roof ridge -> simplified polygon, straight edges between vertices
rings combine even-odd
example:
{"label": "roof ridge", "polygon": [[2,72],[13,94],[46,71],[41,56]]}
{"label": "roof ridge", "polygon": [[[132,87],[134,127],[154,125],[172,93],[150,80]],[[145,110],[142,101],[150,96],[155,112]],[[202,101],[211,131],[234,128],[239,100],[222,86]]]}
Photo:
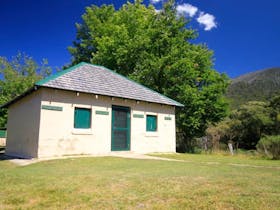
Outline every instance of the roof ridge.
{"label": "roof ridge", "polygon": [[43,85],[51,80],[53,80],[69,72],[70,72],[83,65],[87,64],[89,64],[85,62],[81,62],[64,70],[59,71],[52,75],[48,76],[47,77],[36,82],[35,85],[41,86],[42,85]]}
{"label": "roof ridge", "polygon": [[106,70],[111,73],[121,78],[133,83],[134,84],[140,87],[157,95],[157,97],[161,97],[163,100],[167,100],[168,101],[172,104],[174,105],[183,107],[184,105],[164,95],[137,82],[131,79],[130,78],[118,73],[114,70],[112,70],[104,66],[90,63],[85,62],[81,62],[77,64],[64,70],[57,72],[56,73],[45,78],[35,83],[35,86],[45,86],[46,84],[47,83],[58,78],[59,77],[64,75],[82,66],[88,65]]}
{"label": "roof ridge", "polygon": [[161,96],[179,105],[180,106],[184,106],[184,105],[164,95],[146,86],[142,85],[142,84],[135,81],[131,79],[130,78],[118,73],[117,72],[106,67],[101,65],[91,64],[92,63],[83,62],[84,64],[93,65],[91,66],[101,67],[111,72],[116,75],[128,80],[148,90],[160,95]]}

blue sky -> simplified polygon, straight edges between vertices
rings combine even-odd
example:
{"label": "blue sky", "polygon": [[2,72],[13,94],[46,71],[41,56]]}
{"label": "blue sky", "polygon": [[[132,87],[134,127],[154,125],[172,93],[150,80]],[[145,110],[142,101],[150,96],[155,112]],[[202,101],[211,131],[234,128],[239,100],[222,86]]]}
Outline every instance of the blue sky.
{"label": "blue sky", "polygon": [[[279,22],[280,18],[280,0],[193,0],[188,1],[182,0],[177,0],[176,4],[179,13],[191,18],[190,27],[198,30],[199,36],[194,42],[197,43],[204,43],[215,52],[215,64],[214,68],[220,72],[224,72],[233,78],[245,73],[270,67],[280,67],[280,26]],[[81,22],[81,16],[84,12],[84,8],[92,4],[100,5],[103,4],[113,4],[117,8],[127,1],[107,0],[104,1],[93,0],[0,0],[0,56],[10,57],[16,55],[19,50],[31,56],[39,63],[43,58],[47,58],[51,66],[59,68],[66,64],[70,63],[71,57],[67,49],[75,39],[76,33],[75,23]],[[143,1],[146,3],[153,3],[158,11],[162,5],[162,0]]]}

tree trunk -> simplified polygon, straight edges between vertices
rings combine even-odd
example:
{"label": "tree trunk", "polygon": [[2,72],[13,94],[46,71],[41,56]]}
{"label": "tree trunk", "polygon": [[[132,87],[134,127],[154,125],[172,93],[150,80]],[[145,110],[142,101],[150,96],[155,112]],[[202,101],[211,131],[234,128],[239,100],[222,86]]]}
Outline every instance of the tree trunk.
{"label": "tree trunk", "polygon": [[228,145],[231,155],[234,155],[232,142],[228,142]]}
{"label": "tree trunk", "polygon": [[236,152],[237,153],[238,153],[239,143],[240,142],[236,142],[235,146]]}
{"label": "tree trunk", "polygon": [[264,151],[268,158],[269,156],[270,158],[270,156],[267,150],[265,145],[263,144]]}

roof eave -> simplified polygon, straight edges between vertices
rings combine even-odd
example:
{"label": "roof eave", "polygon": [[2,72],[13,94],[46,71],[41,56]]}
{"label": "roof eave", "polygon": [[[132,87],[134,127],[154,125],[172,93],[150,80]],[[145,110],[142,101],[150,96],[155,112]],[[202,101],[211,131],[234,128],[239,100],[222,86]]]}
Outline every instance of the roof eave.
{"label": "roof eave", "polygon": [[23,93],[21,95],[17,96],[11,100],[4,104],[0,106],[0,109],[4,108],[8,108],[8,107],[16,102],[22,98],[30,94],[38,89],[37,85],[34,85],[34,86],[30,88]]}
{"label": "roof eave", "polygon": [[[42,88],[46,88],[60,90],[75,92],[78,92],[88,94],[94,94],[102,96],[110,97],[121,98],[131,100],[141,101],[149,103],[161,104],[166,105],[180,107],[184,107],[184,105],[180,103],[175,101],[175,102],[171,104],[172,103],[162,103],[150,101],[148,101],[141,99],[131,98],[121,97],[113,95],[107,95],[98,93],[82,91],[78,90],[67,89],[54,87],[47,86],[43,85],[37,85],[39,84],[35,85],[39,88],[42,87]],[[173,101],[175,100],[170,99]]]}
{"label": "roof eave", "polygon": [[[0,109],[4,108],[8,108],[11,105],[15,103],[21,99],[22,98],[30,94],[40,88],[40,87],[54,89],[62,90],[76,92],[80,92],[82,91],[71,90],[59,88],[48,87],[46,86],[37,84],[30,88],[20,95],[14,98],[8,102],[0,106]],[[180,107],[184,107],[184,105],[178,102],[177,102],[173,104],[157,103],[160,104],[173,106]],[[109,97],[113,97],[120,98],[120,97],[108,95],[106,95],[95,93],[84,92],[84,93],[91,94],[96,94],[105,96]],[[146,102],[151,103],[155,103],[157,102],[146,101],[138,99],[124,98],[126,99],[133,100],[137,100]]]}
{"label": "roof eave", "polygon": [[180,103],[179,103],[174,106],[179,107],[184,107],[186,106]]}

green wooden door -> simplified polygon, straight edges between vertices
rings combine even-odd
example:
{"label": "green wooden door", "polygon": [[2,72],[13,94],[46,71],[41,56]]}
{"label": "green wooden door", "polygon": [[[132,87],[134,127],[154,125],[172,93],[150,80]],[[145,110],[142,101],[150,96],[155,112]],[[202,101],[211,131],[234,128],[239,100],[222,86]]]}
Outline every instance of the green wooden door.
{"label": "green wooden door", "polygon": [[119,151],[130,150],[130,109],[127,107],[116,106],[112,106],[112,130],[111,149],[113,151]]}

